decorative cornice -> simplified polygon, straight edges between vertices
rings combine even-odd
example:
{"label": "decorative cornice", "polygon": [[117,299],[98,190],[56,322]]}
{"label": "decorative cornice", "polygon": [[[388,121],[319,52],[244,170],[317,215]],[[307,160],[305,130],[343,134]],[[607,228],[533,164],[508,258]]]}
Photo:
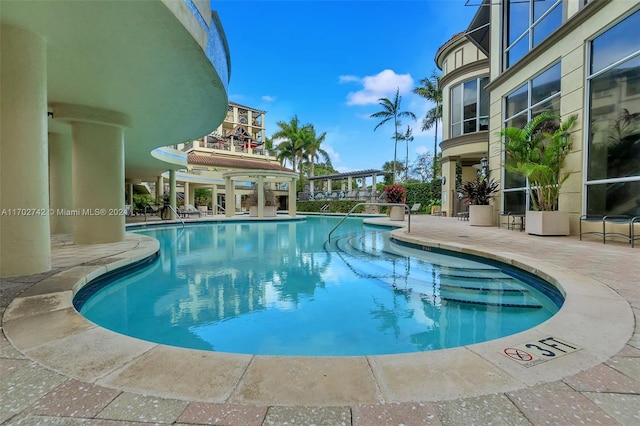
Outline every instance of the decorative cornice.
{"label": "decorative cornice", "polygon": [[479,131],[481,132],[476,132],[462,135],[442,141],[440,144],[440,147],[443,152],[448,149],[460,146],[481,142],[489,142],[489,131]]}
{"label": "decorative cornice", "polygon": [[454,70],[440,78],[439,84],[441,88],[444,87],[452,81],[465,74],[474,72],[479,71],[483,72],[475,77],[475,78],[483,76],[480,74],[485,74],[489,75],[489,68],[490,66],[489,59],[482,59],[477,61],[476,61],[458,68]]}

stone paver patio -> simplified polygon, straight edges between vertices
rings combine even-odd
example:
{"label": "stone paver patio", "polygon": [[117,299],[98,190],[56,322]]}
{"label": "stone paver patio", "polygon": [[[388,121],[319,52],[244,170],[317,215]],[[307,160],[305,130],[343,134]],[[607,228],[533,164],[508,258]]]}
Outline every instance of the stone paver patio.
{"label": "stone paver patio", "polygon": [[[99,328],[76,313],[71,304],[73,289],[100,274],[149,255],[158,249],[156,241],[131,234],[122,243],[75,247],[68,236],[53,237],[53,269],[48,273],[2,280],[2,338],[0,342],[0,424],[103,425],[171,424],[260,425],[310,424],[322,425],[509,425],[640,424],[640,248],[628,244],[572,237],[538,237],[495,227],[481,228],[447,217],[413,216],[410,236],[401,229],[394,231],[395,237],[427,246],[441,247],[506,261],[543,276],[567,292],[566,304],[555,317],[531,330],[491,342],[452,349],[415,354],[369,357],[259,357],[186,350],[140,341]],[[554,360],[527,368],[499,353],[503,348],[541,339],[550,336],[577,344],[582,349]],[[384,224],[388,218],[371,219]]]}

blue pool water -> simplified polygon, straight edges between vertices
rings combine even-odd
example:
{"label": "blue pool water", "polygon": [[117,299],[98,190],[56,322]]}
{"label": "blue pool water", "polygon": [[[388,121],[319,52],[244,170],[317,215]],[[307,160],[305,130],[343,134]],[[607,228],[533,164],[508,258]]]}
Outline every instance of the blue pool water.
{"label": "blue pool water", "polygon": [[350,218],[334,233],[331,244],[326,242],[328,233],[339,219],[330,217],[310,217],[303,221],[220,223],[143,229],[136,232],[159,239],[161,248],[159,258],[147,266],[121,278],[88,286],[75,296],[74,304],[86,318],[110,330],[157,343],[196,349],[250,354],[336,356],[391,354],[450,348],[494,339],[525,330],[550,318],[563,302],[559,293],[549,285],[514,269],[437,252],[419,250],[390,242],[388,228],[366,226],[359,218]]}

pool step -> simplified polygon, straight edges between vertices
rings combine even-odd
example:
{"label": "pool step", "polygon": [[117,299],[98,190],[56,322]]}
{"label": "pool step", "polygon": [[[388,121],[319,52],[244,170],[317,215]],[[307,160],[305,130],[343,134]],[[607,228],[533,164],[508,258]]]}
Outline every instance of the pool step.
{"label": "pool step", "polygon": [[434,304],[447,303],[529,309],[542,308],[528,295],[529,291],[514,286],[512,277],[489,265],[480,265],[476,262],[470,263],[463,260],[461,268],[456,266],[454,261],[447,266],[434,268],[430,263],[404,255],[394,253],[388,242],[381,240],[374,241],[371,236],[363,243],[361,235],[345,235],[335,240],[335,251],[356,275],[372,279],[376,279],[398,290],[416,293],[431,300]]}

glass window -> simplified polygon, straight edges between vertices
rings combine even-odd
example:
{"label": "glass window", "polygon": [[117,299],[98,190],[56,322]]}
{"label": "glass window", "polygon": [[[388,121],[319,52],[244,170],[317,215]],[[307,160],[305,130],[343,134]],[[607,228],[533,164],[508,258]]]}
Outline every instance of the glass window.
{"label": "glass window", "polygon": [[462,132],[461,133],[462,113],[462,84],[454,87],[451,91],[451,122],[452,128],[451,133],[451,137],[459,136]]}
{"label": "glass window", "polygon": [[505,0],[505,6],[506,14],[504,22],[505,28],[503,32],[506,36],[505,43],[504,68],[510,67],[520,59],[529,51],[539,44],[562,24],[562,0]]}
{"label": "glass window", "polygon": [[489,80],[488,76],[470,80],[456,86],[451,89],[451,137],[484,130],[488,130],[489,96],[485,89]]}
{"label": "glass window", "polygon": [[633,14],[615,26],[592,41],[591,46],[591,73],[593,74],[598,72],[620,60],[638,51],[638,41],[637,37],[630,37],[631,34],[636,34],[640,23],[640,9]]}
{"label": "glass window", "polygon": [[587,187],[586,212],[592,214],[621,214],[640,215],[640,94],[637,89],[640,84],[640,44],[635,40],[629,43],[629,34],[640,25],[640,11],[637,11],[593,40],[590,45],[590,67],[588,79],[588,118],[589,128],[587,144],[587,162],[586,183]]}
{"label": "glass window", "polygon": [[[509,94],[505,99],[505,114],[504,127],[514,127],[521,128],[534,117],[544,111],[560,111],[560,83],[561,67],[560,63],[556,63]],[[529,190],[526,178],[505,170],[503,179],[505,192],[504,211],[526,211],[530,207],[526,195]],[[507,194],[517,193],[521,196],[508,195],[512,198],[507,201]],[[518,199],[521,205],[513,205]]]}

